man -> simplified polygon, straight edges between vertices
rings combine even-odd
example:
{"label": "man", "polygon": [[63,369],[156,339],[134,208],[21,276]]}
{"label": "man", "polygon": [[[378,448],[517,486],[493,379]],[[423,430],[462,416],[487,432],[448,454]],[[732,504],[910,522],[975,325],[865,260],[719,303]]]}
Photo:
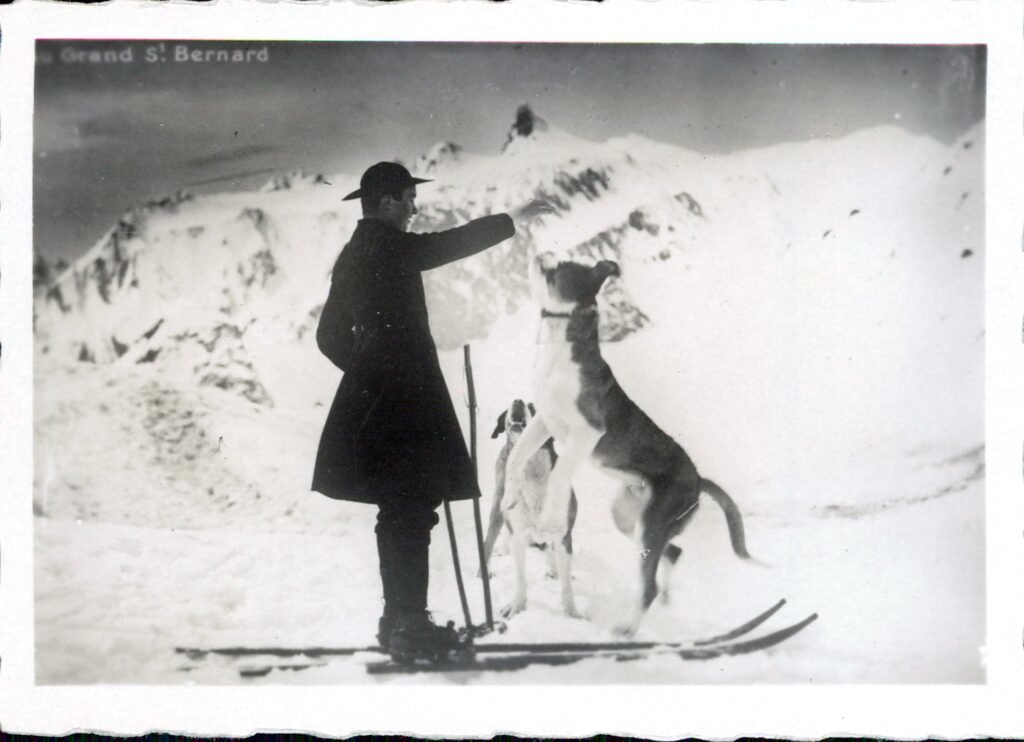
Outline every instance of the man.
{"label": "man", "polygon": [[[330,497],[378,505],[376,535],[385,609],[378,625],[378,642],[393,654],[428,653],[455,645],[455,630],[434,625],[427,610],[430,531],[439,521],[436,509],[442,502],[481,496],[430,332],[421,272],[482,251],[514,235],[515,225],[511,214],[489,215],[452,230],[429,234],[414,234],[406,231],[416,211],[416,185],[430,181],[415,178],[400,164],[383,162],[370,167],[363,175],[358,189],[343,200],[361,199],[363,216],[334,266],[331,288],[317,330],[318,346],[344,373],[326,421],[317,454],[312,489]],[[518,220],[552,211],[545,203],[532,202],[512,213]]]}

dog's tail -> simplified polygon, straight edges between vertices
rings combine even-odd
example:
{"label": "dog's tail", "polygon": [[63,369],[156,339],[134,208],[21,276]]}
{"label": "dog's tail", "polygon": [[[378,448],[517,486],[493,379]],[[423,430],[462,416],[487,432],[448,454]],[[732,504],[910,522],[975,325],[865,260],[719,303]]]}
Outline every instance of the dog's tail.
{"label": "dog's tail", "polygon": [[740,511],[728,493],[710,479],[701,478],[701,491],[709,495],[722,509],[726,518],[732,547],[736,555],[744,559],[752,559],[746,547],[744,527]]}

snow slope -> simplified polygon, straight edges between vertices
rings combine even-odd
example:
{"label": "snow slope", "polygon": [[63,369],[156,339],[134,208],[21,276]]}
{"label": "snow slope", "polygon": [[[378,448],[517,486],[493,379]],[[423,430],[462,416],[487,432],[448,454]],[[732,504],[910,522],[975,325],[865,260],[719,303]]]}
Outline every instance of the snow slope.
{"label": "snow slope", "polygon": [[[475,156],[445,142],[420,159],[434,183],[421,187],[418,229],[439,228],[540,195],[555,201],[559,211],[507,244],[426,276],[433,323],[453,399],[465,399],[460,344],[471,340],[477,391],[481,485],[490,493],[499,442],[488,438],[495,418],[514,396],[527,398],[537,318],[524,281],[527,249],[553,250],[567,257],[617,259],[624,272],[601,296],[605,353],[627,392],[693,456],[701,471],[731,491],[745,515],[750,549],[767,567],[732,557],[721,514],[706,501],[681,543],[686,552],[673,578],[671,603],[654,605],[640,632],[648,638],[682,639],[727,629],[785,596],[790,604],[772,623],[818,611],[822,618],[798,637],[767,654],[696,663],[661,658],[623,665],[598,661],[495,677],[368,678],[357,662],[341,662],[250,682],[794,683],[978,682],[984,679],[983,132],[980,124],[950,147],[891,127],[711,158],[634,136],[588,143],[547,123],[516,129],[499,156]],[[365,644],[371,639],[380,607],[372,534],[373,508],[331,501],[308,491],[313,454],[338,375],[311,341],[333,261],[357,215],[338,199],[354,187],[355,176],[278,177],[260,192],[193,198],[184,195],[136,208],[53,283],[38,288],[36,307],[36,625],[38,682],[238,683],[236,672],[215,662],[186,672],[173,646],[240,644]],[[582,497],[573,577],[587,622],[559,616],[558,591],[539,555],[531,554],[530,609],[511,620],[505,640],[604,639],[635,585],[633,545],[615,532],[608,515],[609,482],[586,470],[575,484]],[[443,526],[434,533],[431,602],[440,617],[461,620]],[[471,506],[454,506],[466,576],[476,571]],[[493,587],[498,606],[512,593],[512,563],[499,544]],[[482,619],[482,602],[474,581],[474,619]]]}

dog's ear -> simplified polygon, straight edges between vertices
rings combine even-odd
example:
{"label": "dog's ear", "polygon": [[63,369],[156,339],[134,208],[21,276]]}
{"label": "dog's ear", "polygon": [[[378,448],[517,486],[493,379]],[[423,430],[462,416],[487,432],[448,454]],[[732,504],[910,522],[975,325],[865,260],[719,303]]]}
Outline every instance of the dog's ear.
{"label": "dog's ear", "polygon": [[491,436],[493,438],[491,439],[498,438],[500,434],[504,431],[507,412],[507,410],[503,410],[497,419],[497,424]]}
{"label": "dog's ear", "polygon": [[602,281],[610,276],[620,276],[621,274],[619,266],[615,261],[603,260],[597,263],[594,268],[596,276]]}
{"label": "dog's ear", "polygon": [[530,412],[532,418],[536,416],[536,411],[535,407],[533,403],[527,403],[527,406]]}

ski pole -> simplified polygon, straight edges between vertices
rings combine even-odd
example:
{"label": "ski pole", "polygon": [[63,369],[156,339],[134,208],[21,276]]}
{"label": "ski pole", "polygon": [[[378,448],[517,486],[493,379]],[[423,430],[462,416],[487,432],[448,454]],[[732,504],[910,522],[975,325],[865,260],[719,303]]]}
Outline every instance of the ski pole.
{"label": "ski pole", "polygon": [[443,504],[446,522],[455,571],[456,580],[462,608],[467,630],[472,631],[472,623],[464,584],[461,571],[457,545],[452,515],[449,500],[444,500]]}
{"label": "ski pole", "polygon": [[[489,578],[489,569],[486,561],[479,498],[473,498],[473,509],[481,577],[483,589],[486,624],[489,630],[493,630],[493,618]],[[476,423],[476,401],[469,344],[465,344],[464,348],[465,368],[467,380],[468,399],[470,412],[470,451],[474,477],[478,482],[477,450],[476,445],[477,436]]]}

